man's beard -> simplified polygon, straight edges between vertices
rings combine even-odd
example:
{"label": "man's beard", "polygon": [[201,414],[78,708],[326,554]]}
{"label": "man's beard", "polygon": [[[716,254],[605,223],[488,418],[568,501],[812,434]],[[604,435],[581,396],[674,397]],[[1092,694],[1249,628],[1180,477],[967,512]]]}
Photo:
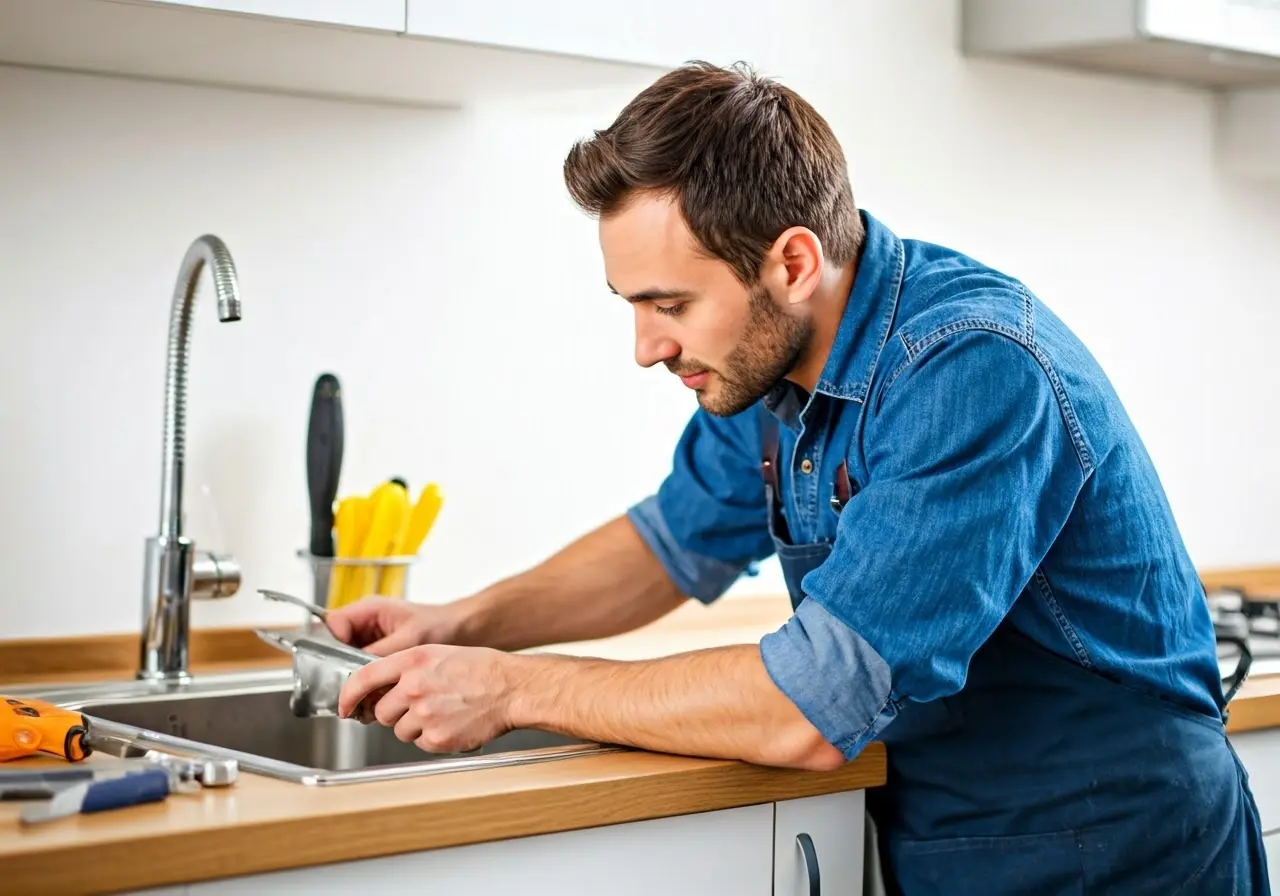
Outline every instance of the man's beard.
{"label": "man's beard", "polygon": [[750,316],[744,333],[738,345],[726,360],[723,371],[699,365],[695,362],[683,363],[678,359],[666,365],[675,373],[687,374],[708,370],[716,376],[720,387],[712,395],[702,390],[697,393],[699,403],[704,410],[716,416],[729,417],[746,410],[770,392],[798,363],[811,340],[813,329],[811,321],[796,319],[779,310],[764,287],[758,284],[751,289],[749,306]]}

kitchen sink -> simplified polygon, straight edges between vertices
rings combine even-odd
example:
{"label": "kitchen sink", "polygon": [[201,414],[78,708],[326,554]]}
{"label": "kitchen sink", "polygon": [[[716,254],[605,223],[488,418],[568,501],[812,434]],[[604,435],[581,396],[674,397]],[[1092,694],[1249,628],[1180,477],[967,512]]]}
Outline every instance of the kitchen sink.
{"label": "kitchen sink", "polygon": [[539,729],[519,729],[506,733],[476,751],[461,753],[429,753],[397,739],[391,728],[331,717],[299,718],[290,711],[291,674],[287,671],[198,677],[182,684],[139,681],[52,690],[26,690],[27,695],[83,712],[89,721],[96,751],[124,757],[143,754],[148,748],[197,757],[237,760],[241,769],[306,785],[327,785],[413,777],[498,766],[527,764],[618,751],[625,747],[586,741]]}

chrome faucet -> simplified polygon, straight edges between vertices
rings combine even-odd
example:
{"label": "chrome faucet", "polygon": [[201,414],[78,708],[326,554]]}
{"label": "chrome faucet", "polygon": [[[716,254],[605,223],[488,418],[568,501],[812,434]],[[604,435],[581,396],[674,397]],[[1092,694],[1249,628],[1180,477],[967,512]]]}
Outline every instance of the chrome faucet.
{"label": "chrome faucet", "polygon": [[228,555],[196,550],[193,542],[183,535],[183,498],[188,374],[192,318],[197,279],[207,265],[216,293],[219,320],[227,322],[240,320],[241,303],[234,263],[224,243],[213,235],[202,235],[193,242],[182,260],[171,304],[167,362],[159,533],[146,539],[140,667],[136,676],[140,679],[188,680],[190,601],[194,598],[228,597],[239,591],[240,571],[237,563]]}

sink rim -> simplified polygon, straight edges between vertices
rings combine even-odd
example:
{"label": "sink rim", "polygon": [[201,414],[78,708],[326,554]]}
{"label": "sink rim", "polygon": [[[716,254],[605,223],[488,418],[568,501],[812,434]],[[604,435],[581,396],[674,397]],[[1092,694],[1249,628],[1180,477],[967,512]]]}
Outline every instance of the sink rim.
{"label": "sink rim", "polygon": [[[119,748],[117,755],[154,749],[189,757],[238,761],[241,770],[308,786],[326,786],[413,778],[498,767],[519,766],[578,757],[632,751],[627,746],[590,742],[478,755],[429,758],[419,762],[341,770],[305,766],[109,720],[96,715],[93,708],[118,703],[148,703],[169,700],[189,700],[291,690],[293,674],[289,668],[199,675],[184,681],[131,680],[4,689],[10,696],[38,699],[84,714],[95,737]],[[107,755],[117,751],[102,748],[97,749]]]}

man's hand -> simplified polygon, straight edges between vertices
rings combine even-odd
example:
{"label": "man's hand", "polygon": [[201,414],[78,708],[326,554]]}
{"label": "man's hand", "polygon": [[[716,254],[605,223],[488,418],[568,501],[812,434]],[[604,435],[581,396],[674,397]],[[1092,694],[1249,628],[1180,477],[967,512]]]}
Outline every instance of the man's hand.
{"label": "man's hand", "polygon": [[329,612],[326,625],[338,640],[380,656],[386,656],[405,649],[429,643],[453,643],[457,637],[462,615],[454,604],[434,605],[414,604],[402,599],[370,596]]}
{"label": "man's hand", "polygon": [[367,723],[373,721],[393,729],[398,739],[428,752],[464,752],[477,749],[511,729],[506,709],[511,687],[504,663],[507,655],[497,650],[439,645],[426,645],[405,649],[360,668],[350,676],[339,695],[339,714],[341,718],[356,717]]}

